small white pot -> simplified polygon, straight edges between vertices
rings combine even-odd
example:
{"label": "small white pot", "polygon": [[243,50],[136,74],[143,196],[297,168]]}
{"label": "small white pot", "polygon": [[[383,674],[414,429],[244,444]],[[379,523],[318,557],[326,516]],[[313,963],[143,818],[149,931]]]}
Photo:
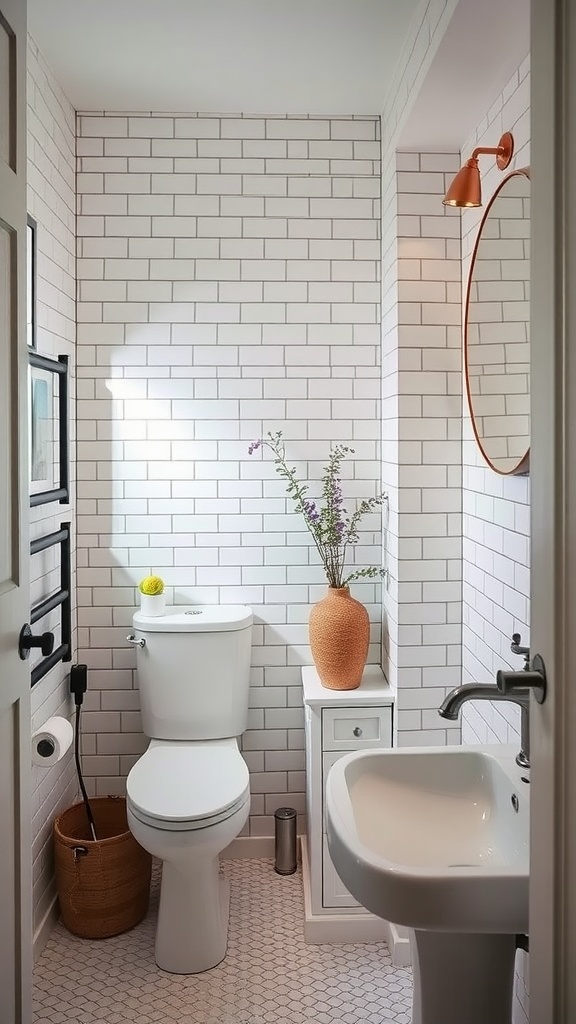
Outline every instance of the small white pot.
{"label": "small white pot", "polygon": [[164,593],[156,595],[149,595],[140,593],[140,609],[143,616],[150,617],[164,616],[166,606]]}

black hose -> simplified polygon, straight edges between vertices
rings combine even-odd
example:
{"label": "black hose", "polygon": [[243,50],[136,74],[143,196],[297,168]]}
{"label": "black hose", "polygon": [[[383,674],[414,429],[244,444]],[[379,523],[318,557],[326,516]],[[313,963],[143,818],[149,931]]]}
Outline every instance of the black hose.
{"label": "black hose", "polygon": [[75,759],[77,774],[91,834],[94,841],[97,841],[97,837],[93,815],[84,782],[81,768],[79,747],[80,735],[80,726],[81,706],[77,703],[76,708],[75,737]]}

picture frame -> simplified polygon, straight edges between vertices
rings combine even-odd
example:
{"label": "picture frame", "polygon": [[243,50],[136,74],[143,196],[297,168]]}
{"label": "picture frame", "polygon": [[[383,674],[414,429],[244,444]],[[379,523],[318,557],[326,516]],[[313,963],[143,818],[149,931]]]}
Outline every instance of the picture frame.
{"label": "picture frame", "polygon": [[27,236],[26,256],[27,278],[27,341],[29,348],[36,349],[37,341],[37,223],[32,216],[27,215]]}
{"label": "picture frame", "polygon": [[69,501],[69,438],[68,415],[68,356],[60,354],[56,360],[40,355],[36,350],[29,348],[29,460],[30,506],[34,507],[55,501],[66,505]]}

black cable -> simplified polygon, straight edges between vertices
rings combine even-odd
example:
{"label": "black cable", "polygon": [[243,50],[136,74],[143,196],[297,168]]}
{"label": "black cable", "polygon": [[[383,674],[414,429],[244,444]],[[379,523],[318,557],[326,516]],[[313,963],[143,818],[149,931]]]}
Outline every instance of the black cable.
{"label": "black cable", "polygon": [[90,830],[93,840],[97,842],[97,837],[93,815],[84,782],[82,774],[79,749],[81,705],[78,703],[76,707],[75,736],[75,760],[77,773],[80,787],[85,807]]}

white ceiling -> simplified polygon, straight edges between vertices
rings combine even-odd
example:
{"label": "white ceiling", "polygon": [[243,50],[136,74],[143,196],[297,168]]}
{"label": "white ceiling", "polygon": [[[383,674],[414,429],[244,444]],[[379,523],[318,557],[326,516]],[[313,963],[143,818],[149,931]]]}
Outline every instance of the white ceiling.
{"label": "white ceiling", "polygon": [[[419,85],[419,91],[403,129],[400,141],[401,148],[423,151],[447,151],[460,148],[487,109],[498,96],[530,49],[530,0],[459,0],[456,8],[425,78]],[[500,130],[511,129],[513,125],[505,124]]]}
{"label": "white ceiling", "polygon": [[380,114],[411,20],[419,0],[28,0],[30,31],[75,108],[85,110],[135,110],[244,113]]}

